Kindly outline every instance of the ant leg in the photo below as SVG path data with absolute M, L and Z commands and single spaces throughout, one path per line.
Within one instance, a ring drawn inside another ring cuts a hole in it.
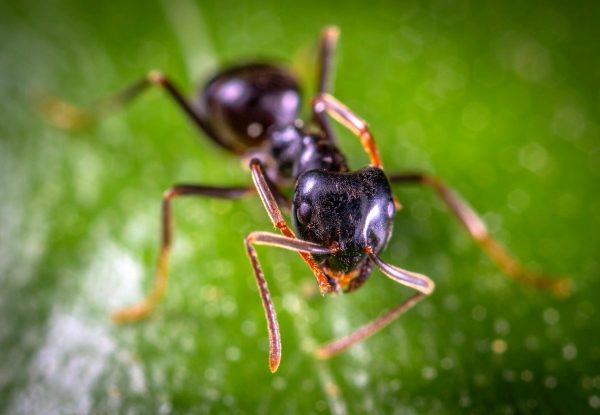
M 366 339 L 382 329 L 419 302 L 424 296 L 424 294 L 417 292 L 397 306 L 393 308 L 386 313 L 367 324 L 362 326 L 350 334 L 341 338 L 319 347 L 315 352 L 316 357 L 322 359 L 330 358 L 342 352 L 352 346 Z
M 120 109 L 139 96 L 151 86 L 158 86 L 165 90 L 172 99 L 194 124 L 218 145 L 230 151 L 240 154 L 240 150 L 219 139 L 203 116 L 193 107 L 170 79 L 159 71 L 150 71 L 146 77 L 141 79 L 114 95 L 96 102 L 87 108 L 80 108 L 62 101 L 51 95 L 44 96 L 40 99 L 39 108 L 48 120 L 58 127 L 67 130 L 80 130 L 85 128 L 102 118 Z
M 255 186 L 272 223 L 282 234 L 290 238 L 297 239 L 293 231 L 287 224 L 279 208 L 276 200 L 272 192 L 260 161 L 253 158 L 250 162 L 250 169 Z M 328 279 L 311 255 L 305 252 L 299 251 L 299 254 L 311 269 L 317 280 L 322 295 L 332 292 L 336 292 L 339 288 L 332 283 Z
M 528 285 L 548 290 L 559 296 L 567 296 L 570 291 L 570 282 L 566 279 L 550 278 L 527 269 L 516 259 L 495 239 L 491 236 L 484 222 L 474 210 L 454 191 L 439 179 L 431 175 L 419 173 L 390 174 L 389 178 L 391 183 L 413 183 L 431 186 L 437 193 L 473 238 L 493 262 L 508 276 Z
M 254 192 L 253 187 L 217 187 L 189 184 L 179 184 L 168 189 L 163 195 L 161 219 L 162 226 L 160 252 L 156 270 L 153 288 L 150 292 L 143 300 L 136 304 L 119 310 L 113 313 L 112 317 L 114 321 L 119 323 L 135 321 L 143 318 L 147 316 L 151 313 L 165 293 L 168 279 L 168 270 L 172 240 L 172 222 L 171 201 L 176 198 L 182 196 L 206 196 L 225 199 L 236 199 L 250 194 Z
M 319 67 L 318 90 L 319 93 L 328 93 L 331 89 L 331 83 L 333 59 L 339 35 L 339 29 L 334 26 L 327 26 L 322 31 L 320 37 Z
M 361 143 L 371 162 L 371 166 L 383 168 L 379 154 L 374 138 L 371 133 L 366 122 L 355 114 L 347 107 L 331 95 L 324 93 L 317 95 L 312 101 L 313 110 L 317 115 L 326 112 L 356 135 L 360 139 Z
M 316 351 L 316 356 L 323 359 L 331 357 L 360 342 L 376 333 L 388 325 L 419 302 L 426 296 L 433 292 L 435 285 L 429 278 L 424 275 L 405 270 L 400 268 L 386 263 L 373 253 L 372 248 L 368 247 L 365 250 L 373 262 L 379 267 L 382 272 L 396 282 L 417 290 L 417 292 L 398 305 L 379 317 L 348 335 L 319 347 Z
M 326 248 L 316 244 L 291 237 L 265 232 L 252 232 L 246 237 L 245 242 L 246 250 L 251 262 L 266 318 L 269 338 L 269 367 L 272 373 L 276 372 L 281 360 L 281 338 L 275 309 L 271 300 L 267 284 L 255 250 L 252 244 L 273 246 L 308 254 L 325 254 L 332 253 L 336 250 L 330 248 Z
M 327 26 L 321 32 L 319 44 L 319 65 L 317 93 L 320 94 L 326 93 L 331 91 L 332 72 L 333 60 L 339 34 L 339 29 L 334 26 Z M 328 138 L 335 142 L 336 137 L 327 117 L 322 113 L 315 111 L 313 106 L 313 120 L 320 128 Z
M 121 108 L 145 91 L 149 85 L 147 79 L 141 79 L 123 89 L 114 95 L 96 102 L 86 108 L 82 108 L 63 101 L 49 93 L 43 93 L 38 99 L 37 104 L 39 111 L 55 126 L 62 129 L 70 131 L 77 131 L 82 130 L 94 123 L 97 119 L 102 118 Z

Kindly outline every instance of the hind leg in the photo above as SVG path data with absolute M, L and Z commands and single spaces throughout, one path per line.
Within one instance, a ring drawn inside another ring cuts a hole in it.
M 339 35 L 339 29 L 334 26 L 326 26 L 321 33 L 319 43 L 319 56 L 317 94 L 331 93 L 332 88 L 333 68 L 333 61 Z M 313 110 L 313 120 L 330 139 L 335 142 L 336 138 L 332 127 L 328 118 L 323 113 Z
M 214 132 L 205 118 L 187 99 L 180 91 L 178 87 L 165 75 L 157 71 L 150 71 L 147 76 L 133 83 L 116 94 L 100 100 L 87 107 L 78 107 L 60 100 L 52 95 L 43 96 L 38 103 L 39 109 L 49 121 L 58 127 L 67 130 L 75 131 L 84 129 L 99 120 L 121 109 L 138 97 L 151 86 L 157 86 L 164 90 L 171 98 L 188 119 L 209 137 L 216 144 L 225 149 L 240 154 L 240 149 L 234 147 L 220 139 Z

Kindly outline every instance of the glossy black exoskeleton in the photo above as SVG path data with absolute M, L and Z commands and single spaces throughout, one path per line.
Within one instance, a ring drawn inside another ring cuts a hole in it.
M 271 132 L 276 129 L 292 125 L 298 118 L 301 103 L 299 87 L 294 77 L 285 69 L 269 64 L 251 64 L 237 66 L 224 70 L 209 81 L 201 92 L 199 102 L 199 116 L 206 121 L 207 126 L 212 132 L 213 138 L 228 148 L 238 152 L 259 146 L 270 137 Z
M 344 275 L 367 266 L 369 261 L 365 247 L 370 246 L 376 255 L 383 250 L 391 235 L 395 208 L 392 192 L 387 178 L 381 169 L 373 167 L 366 167 L 355 172 L 345 173 L 336 173 L 320 169 L 309 170 L 302 173 L 297 180 L 292 207 L 292 218 L 294 226 L 300 238 L 325 246 L 338 246 L 336 254 L 314 255 L 327 276 L 333 276 L 335 281 L 340 281 L 335 276 Z
M 304 171 L 321 170 L 333 172 L 348 172 L 348 167 L 344 156 L 330 138 L 321 134 L 308 133 L 293 125 L 285 127 L 273 129 L 268 146 L 268 152 L 277 164 L 277 179 L 298 178 Z
M 428 277 L 387 264 L 379 256 L 391 237 L 397 204 L 389 183 L 417 183 L 433 187 L 452 212 L 493 261 L 507 274 L 523 282 L 562 294 L 568 291 L 568 281 L 548 278 L 526 270 L 489 234 L 482 220 L 458 195 L 436 177 L 419 173 L 403 173 L 386 176 L 373 138 L 365 122 L 328 93 L 332 57 L 338 34 L 337 28 L 327 27 L 321 34 L 318 91 L 311 103 L 312 119 L 307 124 L 298 119 L 301 104 L 300 89 L 295 77 L 283 67 L 266 63 L 250 63 L 225 69 L 208 81 L 195 104 L 189 102 L 166 76 L 156 71 L 117 95 L 99 103 L 86 111 L 51 98 L 43 102 L 42 109 L 54 123 L 64 128 L 79 128 L 131 100 L 152 84 L 163 88 L 196 126 L 219 146 L 248 160 L 254 185 L 234 187 L 181 184 L 169 188 L 163 196 L 161 248 L 153 290 L 140 303 L 116 312 L 113 317 L 117 322 L 135 321 L 149 314 L 165 293 L 172 237 L 171 201 L 180 196 L 204 196 L 232 199 L 258 193 L 273 225 L 282 233 L 252 232 L 245 238 L 245 246 L 251 262 L 266 317 L 269 336 L 269 368 L 277 371 L 281 356 L 281 339 L 276 314 L 254 247 L 261 244 L 297 251 L 313 272 L 322 293 L 354 291 L 364 283 L 375 266 L 394 281 L 418 291 L 383 315 L 349 335 L 320 347 L 317 351 L 319 357 L 330 357 L 377 332 L 433 291 L 434 284 Z M 339 148 L 328 116 L 333 117 L 358 137 L 370 159 L 370 165 L 356 171 L 350 170 Z M 279 188 L 296 182 L 291 203 Z M 295 232 L 289 227 L 280 209 L 280 205 L 291 212 Z

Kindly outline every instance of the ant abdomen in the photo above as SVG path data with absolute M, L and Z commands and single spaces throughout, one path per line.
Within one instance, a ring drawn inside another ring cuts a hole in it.
M 270 64 L 257 63 L 234 66 L 219 73 L 210 80 L 201 92 L 199 110 L 201 116 L 209 126 L 218 141 L 239 152 L 258 146 L 266 139 L 270 130 L 293 124 L 297 118 L 301 102 L 299 87 L 295 78 L 284 68 Z

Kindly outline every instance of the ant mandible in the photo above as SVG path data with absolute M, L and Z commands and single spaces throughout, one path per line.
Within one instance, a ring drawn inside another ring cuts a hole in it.
M 283 67 L 268 63 L 251 63 L 230 67 L 220 72 L 205 85 L 196 104 L 189 102 L 169 78 L 155 71 L 123 91 L 87 109 L 80 109 L 52 98 L 43 101 L 42 110 L 55 124 L 67 129 L 80 128 L 122 106 L 153 85 L 164 89 L 176 104 L 199 129 L 219 147 L 248 159 L 254 186 L 239 187 L 178 184 L 164 192 L 162 204 L 162 232 L 159 258 L 153 288 L 142 302 L 115 312 L 112 318 L 118 322 L 136 321 L 150 314 L 165 293 L 172 240 L 171 202 L 181 196 L 204 196 L 234 200 L 257 192 L 272 223 L 281 234 L 259 231 L 251 232 L 245 239 L 245 247 L 251 263 L 266 317 L 269 341 L 269 368 L 273 372 L 277 371 L 281 358 L 281 337 L 276 314 L 254 245 L 268 245 L 298 252 L 314 274 L 322 294 L 354 291 L 362 286 L 369 276 L 374 265 L 394 281 L 417 291 L 386 313 L 347 336 L 317 348 L 316 355 L 322 358 L 330 357 L 374 334 L 434 291 L 434 283 L 428 277 L 384 262 L 379 255 L 391 237 L 394 217 L 399 205 L 390 189 L 392 183 L 411 183 L 431 186 L 478 244 L 505 274 L 521 282 L 565 295 L 569 288 L 567 280 L 549 278 L 527 270 L 490 235 L 483 221 L 458 195 L 439 179 L 430 175 L 412 172 L 386 175 L 374 139 L 366 122 L 330 94 L 332 60 L 338 37 L 338 28 L 326 27 L 321 33 L 319 47 L 318 90 L 312 101 L 312 118 L 309 129 L 298 118 L 301 103 L 299 86 L 295 78 Z M 340 150 L 328 116 L 334 118 L 358 137 L 370 160 L 370 166 L 351 172 Z M 289 200 L 279 188 L 295 181 L 293 200 Z M 280 207 L 290 210 L 294 231 L 285 220 Z

